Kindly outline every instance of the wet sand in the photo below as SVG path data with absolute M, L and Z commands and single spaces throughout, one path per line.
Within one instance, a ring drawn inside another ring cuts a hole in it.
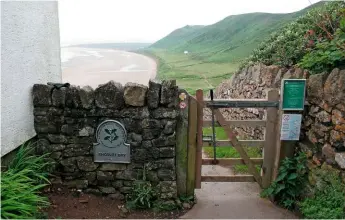
M 156 62 L 152 59 L 143 55 L 124 51 L 105 49 L 83 48 L 72 47 L 70 48 L 62 48 L 62 81 L 75 85 L 84 86 L 89 85 L 95 89 L 99 84 L 103 84 L 111 80 L 118 82 L 124 85 L 128 82 L 139 83 L 139 84 L 148 85 L 149 80 L 155 78 L 156 74 Z

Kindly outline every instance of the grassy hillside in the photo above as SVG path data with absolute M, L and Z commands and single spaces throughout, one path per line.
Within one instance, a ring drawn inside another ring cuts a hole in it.
M 176 30 L 164 38 L 150 46 L 145 53 L 155 58 L 159 61 L 158 78 L 163 79 L 176 79 L 178 84 L 192 94 L 199 88 L 205 89 L 214 88 L 222 81 L 229 78 L 239 67 L 241 62 L 252 53 L 259 45 L 263 48 L 266 47 L 259 44 L 266 39 L 273 33 L 279 37 L 286 26 L 293 24 L 301 17 L 305 17 L 313 9 L 318 8 L 324 8 L 325 2 L 320 2 L 295 13 L 283 14 L 254 13 L 230 16 L 212 25 L 204 26 L 186 26 Z M 288 39 L 294 42 L 297 37 L 293 36 Z M 282 45 L 286 42 L 277 42 L 276 46 Z M 187 55 L 182 52 L 186 50 L 190 51 Z M 306 30 L 302 29 L 303 33 L 302 38 Z M 291 50 L 298 50 L 297 47 Z
M 234 62 L 246 57 L 256 48 L 259 43 L 269 36 L 270 33 L 277 30 L 286 24 L 299 16 L 304 14 L 312 7 L 316 7 L 322 5 L 323 1 L 300 11 L 293 13 L 285 14 L 253 13 L 230 16 L 214 24 L 206 26 L 186 26 L 176 30 L 167 36 L 150 46 L 153 49 L 163 49 L 168 50 L 171 52 L 180 53 L 186 50 L 193 54 L 194 58 L 208 62 Z
M 186 26 L 175 30 L 165 37 L 160 40 L 156 42 L 152 46 L 152 48 L 161 48 L 170 49 L 187 42 L 199 34 L 197 32 L 205 26 L 196 25 L 192 26 L 188 25 Z

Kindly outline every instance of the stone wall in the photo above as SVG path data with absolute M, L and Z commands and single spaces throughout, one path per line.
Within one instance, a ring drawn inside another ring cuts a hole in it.
M 109 194 L 114 198 L 123 199 L 125 194 L 129 192 L 134 181 L 143 179 L 144 177 L 160 190 L 160 199 L 169 200 L 177 197 L 175 165 L 176 125 L 178 114 L 178 88 L 175 81 L 165 81 L 161 83 L 150 80 L 149 87 L 141 85 L 129 83 L 123 87 L 121 84 L 111 81 L 94 89 L 90 87 L 79 88 L 74 86 L 58 89 L 48 85 L 36 84 L 33 88 L 33 94 L 35 129 L 38 135 L 37 153 L 51 153 L 51 159 L 55 161 L 54 175 L 58 177 L 52 182 L 62 184 L 71 188 L 82 189 L 86 192 L 102 194 Z M 95 143 L 95 132 L 99 124 L 106 119 L 117 120 L 123 124 L 127 131 L 128 137 L 126 142 L 130 144 L 131 150 L 131 164 L 95 163 L 93 159 L 93 143 Z
M 295 78 L 308 78 L 306 104 L 303 118 L 301 136 L 299 146 L 302 150 L 307 151 L 309 156 L 318 164 L 326 163 L 340 169 L 345 169 L 345 70 L 334 69 L 331 73 L 325 73 L 309 76 L 308 72 L 298 68 L 287 69 L 276 66 L 255 65 L 250 67 L 245 68 L 233 75 L 231 79 L 223 82 L 216 88 L 216 97 L 224 99 L 234 99 L 265 98 L 265 90 L 269 88 L 280 88 L 282 79 Z M 263 109 L 225 109 L 222 114 L 227 115 L 227 119 L 261 119 L 265 117 Z M 263 128 L 257 128 L 243 127 L 235 129 L 241 136 L 245 136 L 250 139 L 263 139 Z

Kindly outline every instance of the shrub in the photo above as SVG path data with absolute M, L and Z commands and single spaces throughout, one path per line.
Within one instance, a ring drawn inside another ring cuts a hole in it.
M 14 159 L 9 166 L 7 171 L 1 173 L 1 218 L 8 219 L 8 218 L 15 219 L 34 218 L 38 216 L 42 208 L 47 207 L 49 203 L 46 197 L 40 195 L 39 190 L 46 186 L 48 184 L 46 168 L 51 164 L 46 162 L 46 155 L 40 156 L 33 155 L 34 147 L 30 144 L 25 144 L 21 146 Z
M 343 25 L 345 2 L 327 2 L 322 7 L 318 7 L 311 10 L 306 14 L 300 17 L 269 36 L 268 39 L 264 40 L 253 52 L 251 56 L 244 61 L 241 66 L 242 67 L 256 63 L 263 63 L 267 65 L 276 65 L 288 67 L 298 64 L 303 68 L 318 72 L 331 69 L 338 65 L 345 60 L 344 49 L 344 28 L 340 27 Z
M 297 156 L 292 158 L 286 158 L 282 161 L 280 166 L 278 175 L 275 181 L 266 189 L 261 193 L 261 196 L 266 197 L 273 196 L 280 206 L 281 205 L 286 208 L 291 209 L 295 207 L 296 203 L 300 196 L 302 192 L 307 181 L 307 170 L 306 163 L 307 159 L 305 154 L 301 153 Z
M 314 179 L 315 183 L 310 189 L 311 195 L 303 200 L 300 204 L 300 209 L 305 218 L 312 219 L 340 219 L 345 218 L 345 185 L 341 181 L 339 174 L 339 172 L 334 169 L 329 169 L 324 166 L 322 167 L 311 170 L 311 174 L 313 179 Z
M 135 182 L 130 193 L 127 198 L 127 207 L 131 209 L 148 209 L 152 208 L 154 203 L 157 198 L 156 192 L 155 190 L 150 183 L 151 182 L 143 181 L 137 181 L 139 182 Z

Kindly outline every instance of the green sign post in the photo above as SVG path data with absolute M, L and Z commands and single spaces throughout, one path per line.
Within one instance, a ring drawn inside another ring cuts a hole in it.
M 281 87 L 282 95 L 281 93 L 282 101 L 282 110 L 293 111 L 303 110 L 304 108 L 305 99 L 306 83 L 306 79 L 283 79 L 282 82 L 282 89 Z

